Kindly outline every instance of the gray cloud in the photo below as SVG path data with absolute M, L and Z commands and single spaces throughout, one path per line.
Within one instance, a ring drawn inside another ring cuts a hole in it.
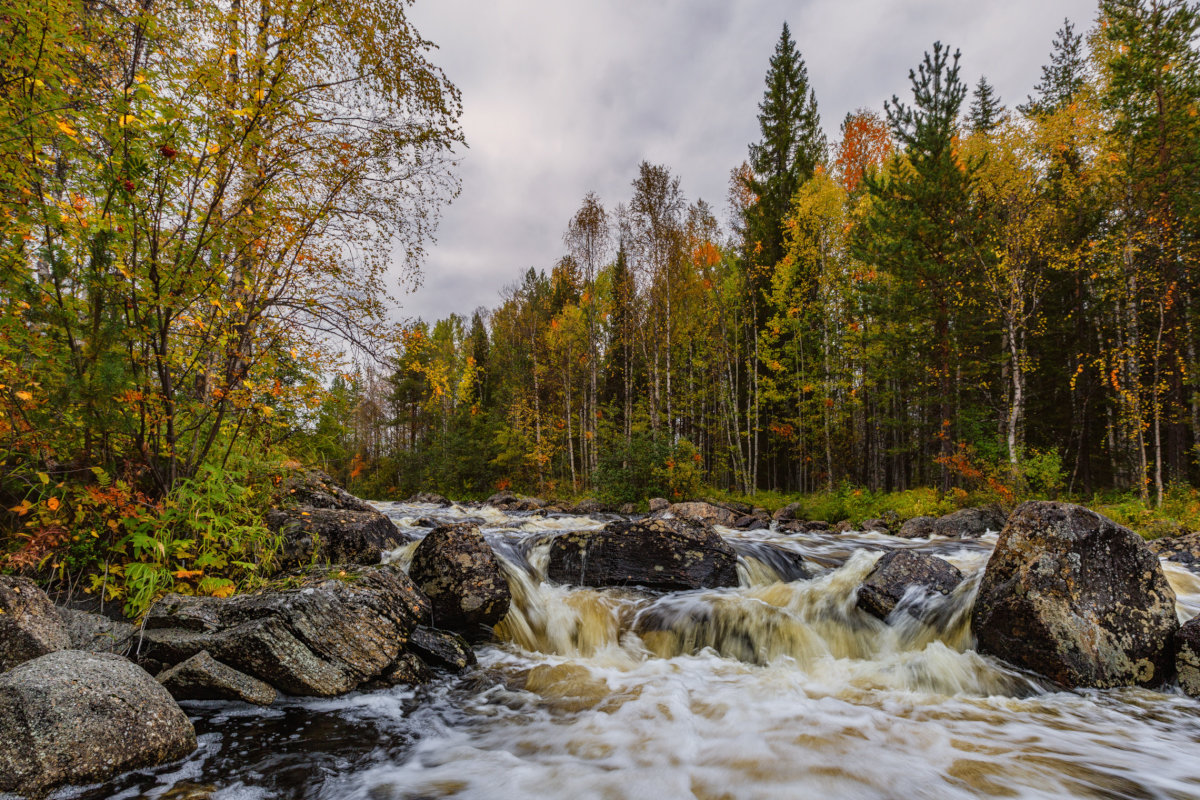
M 422 288 L 402 297 L 404 315 L 430 320 L 497 303 L 500 290 L 530 267 L 547 269 L 563 254 L 562 233 L 586 191 L 596 191 L 609 209 L 626 200 L 640 160 L 666 164 L 679 176 L 688 199 L 704 198 L 724 215 L 729 171 L 746 159 L 747 145 L 758 137 L 756 114 L 769 58 L 784 20 L 788 21 L 806 63 L 830 141 L 846 113 L 861 106 L 878 110 L 894 94 L 907 98 L 908 72 L 936 39 L 962 50 L 963 76 L 970 85 L 985 73 L 1010 108 L 1024 99 L 1038 79 L 1055 31 L 1068 16 L 1084 31 L 1095 17 L 1096 0 L 791 0 L 758 0 L 734 3 L 721 0 L 617 0 L 589 3 L 547 0 L 423 0 L 409 12 L 421 33 L 440 46 L 432 58 L 462 90 L 465 109 L 463 124 L 470 147 L 461 161 L 462 194 L 447 210 L 424 267 Z

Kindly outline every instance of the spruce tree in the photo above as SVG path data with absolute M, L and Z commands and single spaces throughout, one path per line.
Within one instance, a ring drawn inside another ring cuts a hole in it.
M 1027 116 L 1037 116 L 1052 113 L 1070 105 L 1084 85 L 1086 77 L 1082 35 L 1075 33 L 1073 23 L 1068 19 L 1064 19 L 1063 27 L 1059 29 L 1053 42 L 1050 63 L 1042 67 L 1042 80 L 1035 87 L 1036 96 L 1030 96 L 1025 104 L 1018 107 L 1019 111 Z
M 985 77 L 981 76 L 974 91 L 968 118 L 969 129 L 974 133 L 988 134 L 1005 121 L 1007 116 L 1007 110 L 1001 103 L 1000 99 L 992 86 Z

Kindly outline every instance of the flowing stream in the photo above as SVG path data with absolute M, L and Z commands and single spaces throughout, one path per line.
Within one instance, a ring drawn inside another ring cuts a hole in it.
M 534 516 L 486 509 L 379 504 L 403 528 L 421 520 L 477 522 L 503 561 L 515 598 L 495 644 L 478 648 L 479 666 L 465 675 L 440 678 L 428 686 L 320 699 L 283 699 L 267 710 L 236 703 L 185 703 L 199 734 L 200 748 L 182 764 L 127 775 L 109 784 L 61 793 L 60 797 L 249 800 L 280 798 L 398 800 L 402 798 L 629 799 L 1078 797 L 1085 798 L 1200 798 L 1200 703 L 1172 688 L 1064 692 L 974 652 L 969 617 L 978 582 L 996 539 L 905 541 L 877 534 L 784 534 L 720 530 L 739 552 L 739 588 L 655 595 L 629 589 L 593 590 L 544 583 L 550 539 L 560 531 L 599 528 L 611 517 Z M 909 546 L 947 558 L 968 576 L 958 589 L 918 618 L 899 610 L 887 625 L 855 609 L 856 589 L 882 551 Z M 1200 576 L 1164 561 L 1182 621 L 1200 613 Z M 796 555 L 802 556 L 813 577 L 797 579 Z M 415 544 L 386 556 L 405 565 Z

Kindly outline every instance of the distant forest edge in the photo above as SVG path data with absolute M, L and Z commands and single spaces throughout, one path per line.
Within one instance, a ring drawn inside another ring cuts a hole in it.
M 563 258 L 547 272 L 531 269 L 504 294 L 498 307 L 411 328 L 393 365 L 336 379 L 312 441 L 321 462 L 370 496 L 397 496 L 432 487 L 454 496 L 484 494 L 499 486 L 552 495 L 595 492 L 612 501 L 689 495 L 703 485 L 740 494 L 830 491 L 847 484 L 876 491 L 989 489 L 1000 499 L 1028 493 L 1127 491 L 1157 503 L 1171 484 L 1192 485 L 1200 475 L 1200 413 L 1196 260 L 1200 218 L 1200 62 L 1195 44 L 1200 21 L 1193 3 L 1102 2 L 1097 23 L 1085 36 L 1064 22 L 1033 94 L 1009 110 L 984 77 L 969 90 L 952 49 L 937 43 L 911 74 L 912 96 L 846 116 L 838 142 L 827 144 L 805 66 L 786 24 L 771 58 L 759 115 L 762 138 L 730 176 L 730 226 L 724 231 L 710 205 L 687 201 L 679 180 L 666 165 L 641 163 L 628 198 L 611 209 L 590 192 L 566 225 Z
M 224 595 L 265 581 L 280 545 L 264 516 L 289 468 L 315 462 L 365 496 L 381 499 L 434 490 L 461 500 L 505 489 L 562 497 L 593 495 L 612 503 L 730 493 L 778 506 L 789 493 L 817 493 L 849 517 L 887 501 L 901 512 L 1037 495 L 1109 493 L 1147 518 L 1158 504 L 1200 524 L 1200 303 L 1195 268 L 1200 226 L 1200 10 L 1183 0 L 1105 0 L 1086 35 L 1066 22 L 1028 99 L 1008 109 L 984 77 L 969 87 L 953 49 L 936 43 L 910 74 L 912 94 L 845 117 L 838 142 L 827 142 L 803 60 L 785 24 L 770 62 L 759 112 L 761 138 L 730 172 L 728 215 L 687 197 L 669 166 L 641 163 L 627 199 L 611 207 L 592 193 L 564 213 L 563 258 L 522 275 L 493 308 L 428 324 L 393 325 L 387 271 L 399 252 L 406 278 L 416 275 L 442 206 L 458 192 L 455 157 L 463 143 L 460 96 L 406 16 L 412 0 L 224 0 L 200 4 L 170 0 L 0 0 L 0 501 L 0 570 L 32 572 L 60 589 L 97 591 L 137 614 L 165 590 Z

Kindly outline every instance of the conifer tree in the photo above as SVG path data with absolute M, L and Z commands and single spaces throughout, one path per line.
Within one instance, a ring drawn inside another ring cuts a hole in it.
M 1064 19 L 1063 27 L 1058 30 L 1052 45 L 1051 62 L 1042 67 L 1042 81 L 1035 86 L 1036 97 L 1031 95 L 1025 104 L 1018 107 L 1019 111 L 1027 116 L 1038 116 L 1054 112 L 1071 104 L 1084 85 L 1086 78 L 1086 66 L 1082 35 L 1075 33 L 1073 23 L 1068 19 Z
M 992 85 L 987 81 L 986 77 L 981 76 L 975 88 L 969 113 L 968 121 L 971 132 L 976 133 L 989 134 L 1006 120 L 1007 110 L 1002 104 Z

